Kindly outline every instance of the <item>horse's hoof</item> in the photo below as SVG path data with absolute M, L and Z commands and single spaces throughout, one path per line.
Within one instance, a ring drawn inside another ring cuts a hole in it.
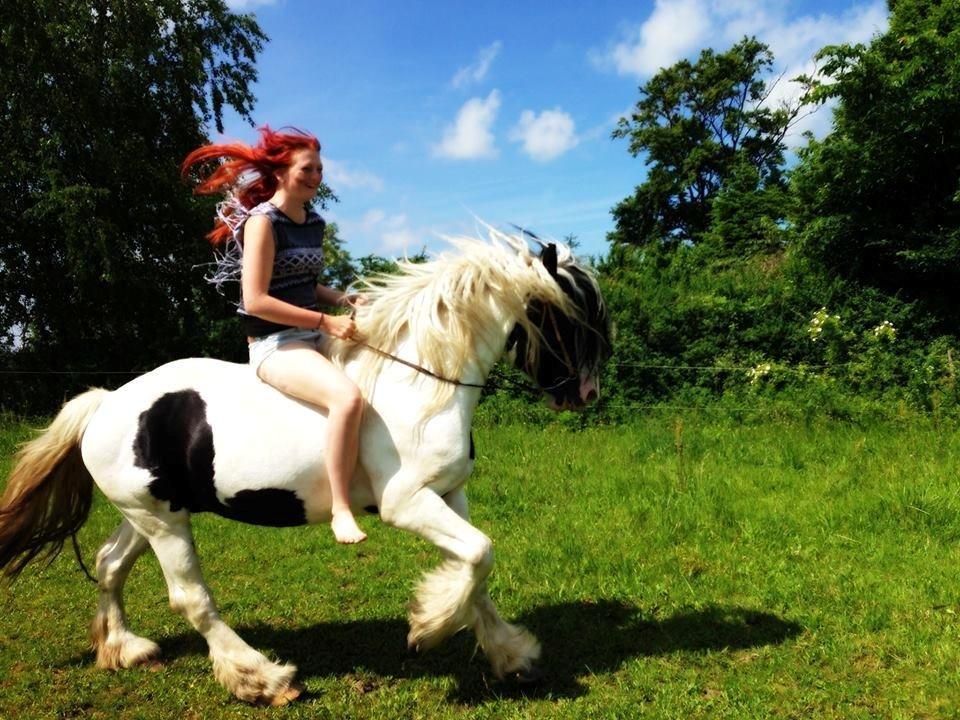
M 159 658 L 159 648 L 141 655 L 134 660 L 129 666 L 154 672 L 164 669 L 165 663 Z
M 285 705 L 298 699 L 305 690 L 305 685 L 301 682 L 297 681 L 293 681 L 285 690 L 273 698 L 269 705 L 276 707 Z
M 546 674 L 536 666 L 532 666 L 528 669 L 524 670 L 519 670 L 509 675 L 510 679 L 518 685 L 524 687 L 536 685 L 544 680 Z

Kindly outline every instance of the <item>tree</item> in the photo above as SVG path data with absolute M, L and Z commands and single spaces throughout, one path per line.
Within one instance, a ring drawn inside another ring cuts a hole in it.
M 266 38 L 251 16 L 232 13 L 221 0 L 6 0 L 0 12 L 0 141 L 5 151 L 0 170 L 0 217 L 5 231 L 0 237 L 0 342 L 6 365 L 34 370 L 147 369 L 167 359 L 197 352 L 236 353 L 240 345 L 218 346 L 217 321 L 230 316 L 230 305 L 208 290 L 202 279 L 210 251 L 202 239 L 213 214 L 213 200 L 193 197 L 179 177 L 179 164 L 189 150 L 206 141 L 206 129 L 211 123 L 221 130 L 223 109 L 228 105 L 249 121 L 254 98 L 249 87 L 256 77 L 254 61 Z M 79 375 L 69 387 L 45 382 L 20 394 L 34 394 L 40 387 L 56 398 L 93 380 Z
M 957 103 L 960 90 L 960 1 L 900 0 L 892 3 L 889 29 L 868 45 L 836 45 L 821 50 L 822 71 L 829 81 L 816 83 L 810 101 L 838 100 L 832 133 L 821 141 L 814 141 L 804 150 L 792 178 L 800 254 L 829 277 L 844 281 L 847 295 L 869 291 L 914 308 L 914 331 L 955 333 L 960 316 L 960 107 Z
M 789 233 L 783 221 L 789 206 L 789 193 L 782 183 L 764 184 L 760 177 L 758 168 L 742 158 L 731 169 L 729 177 L 717 192 L 711 204 L 708 230 L 703 235 L 704 241 L 713 243 L 720 257 L 747 256 L 755 252 L 768 253 L 780 251 L 786 246 Z
M 699 242 L 710 224 L 712 202 L 737 168 L 750 168 L 755 175 L 757 193 L 769 188 L 780 190 L 783 185 L 784 137 L 800 107 L 770 107 L 769 99 L 776 83 L 768 83 L 760 77 L 772 66 L 773 58 L 766 45 L 753 38 L 745 38 L 723 54 L 704 49 L 696 63 L 684 60 L 659 72 L 639 89 L 641 97 L 629 119 L 623 117 L 612 136 L 630 139 L 629 150 L 634 157 L 644 153 L 648 171 L 645 181 L 612 210 L 617 226 L 608 238 L 613 242 L 631 244 L 664 243 L 668 245 Z

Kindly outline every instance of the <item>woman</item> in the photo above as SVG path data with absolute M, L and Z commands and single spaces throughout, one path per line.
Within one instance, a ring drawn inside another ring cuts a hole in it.
M 260 141 L 254 146 L 238 143 L 206 145 L 190 153 L 181 167 L 185 176 L 195 164 L 221 158 L 220 166 L 201 181 L 195 191 L 200 194 L 226 194 L 229 198 L 218 207 L 218 219 L 208 237 L 215 246 L 227 246 L 218 273 L 220 278 L 235 276 L 238 268 L 242 288 L 239 309 L 248 338 L 251 365 L 260 379 L 287 394 L 328 410 L 328 435 L 325 450 L 332 500 L 332 529 L 338 543 L 361 543 L 367 537 L 356 523 L 349 504 L 349 485 L 356 463 L 363 400 L 357 387 L 340 369 L 318 351 L 324 333 L 343 340 L 353 336 L 356 329 L 351 317 L 324 314 L 319 306 L 345 305 L 360 300 L 315 282 L 323 264 L 324 221 L 308 207 L 323 181 L 318 139 L 299 130 L 273 131 L 266 125 L 259 129 Z

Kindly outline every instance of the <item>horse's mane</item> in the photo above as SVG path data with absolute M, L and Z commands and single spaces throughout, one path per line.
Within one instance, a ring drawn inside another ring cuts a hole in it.
M 362 279 L 358 285 L 369 302 L 356 308 L 357 328 L 365 343 L 388 352 L 394 352 L 405 339 L 412 339 L 415 344 L 420 365 L 445 378 L 460 379 L 474 357 L 475 348 L 494 341 L 487 335 L 498 317 L 509 314 L 527 331 L 529 361 L 534 364 L 539 349 L 540 329 L 532 326 L 526 315 L 527 305 L 534 299 L 553 305 L 566 314 L 576 318 L 579 312 L 523 238 L 488 228 L 489 241 L 466 237 L 445 237 L 455 252 L 447 251 L 427 263 L 401 262 L 399 275 L 384 274 Z M 354 357 L 360 364 L 358 383 L 363 394 L 370 398 L 380 369 L 386 360 L 378 354 L 353 343 L 334 341 L 330 348 L 331 358 L 341 366 Z M 430 380 L 434 392 L 428 407 L 435 409 L 447 402 L 455 390 L 455 385 Z M 577 261 L 566 246 L 558 245 L 558 274 Z

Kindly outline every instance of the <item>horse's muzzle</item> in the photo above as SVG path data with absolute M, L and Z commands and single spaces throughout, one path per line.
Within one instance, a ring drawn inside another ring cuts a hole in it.
M 580 411 L 584 409 L 586 405 L 597 400 L 599 396 L 599 379 L 591 376 L 581 376 L 578 390 L 576 396 L 571 392 L 568 396 L 564 397 L 561 401 L 551 395 L 548 399 L 548 407 L 555 411 L 562 411 L 567 410 L 576 411 Z

